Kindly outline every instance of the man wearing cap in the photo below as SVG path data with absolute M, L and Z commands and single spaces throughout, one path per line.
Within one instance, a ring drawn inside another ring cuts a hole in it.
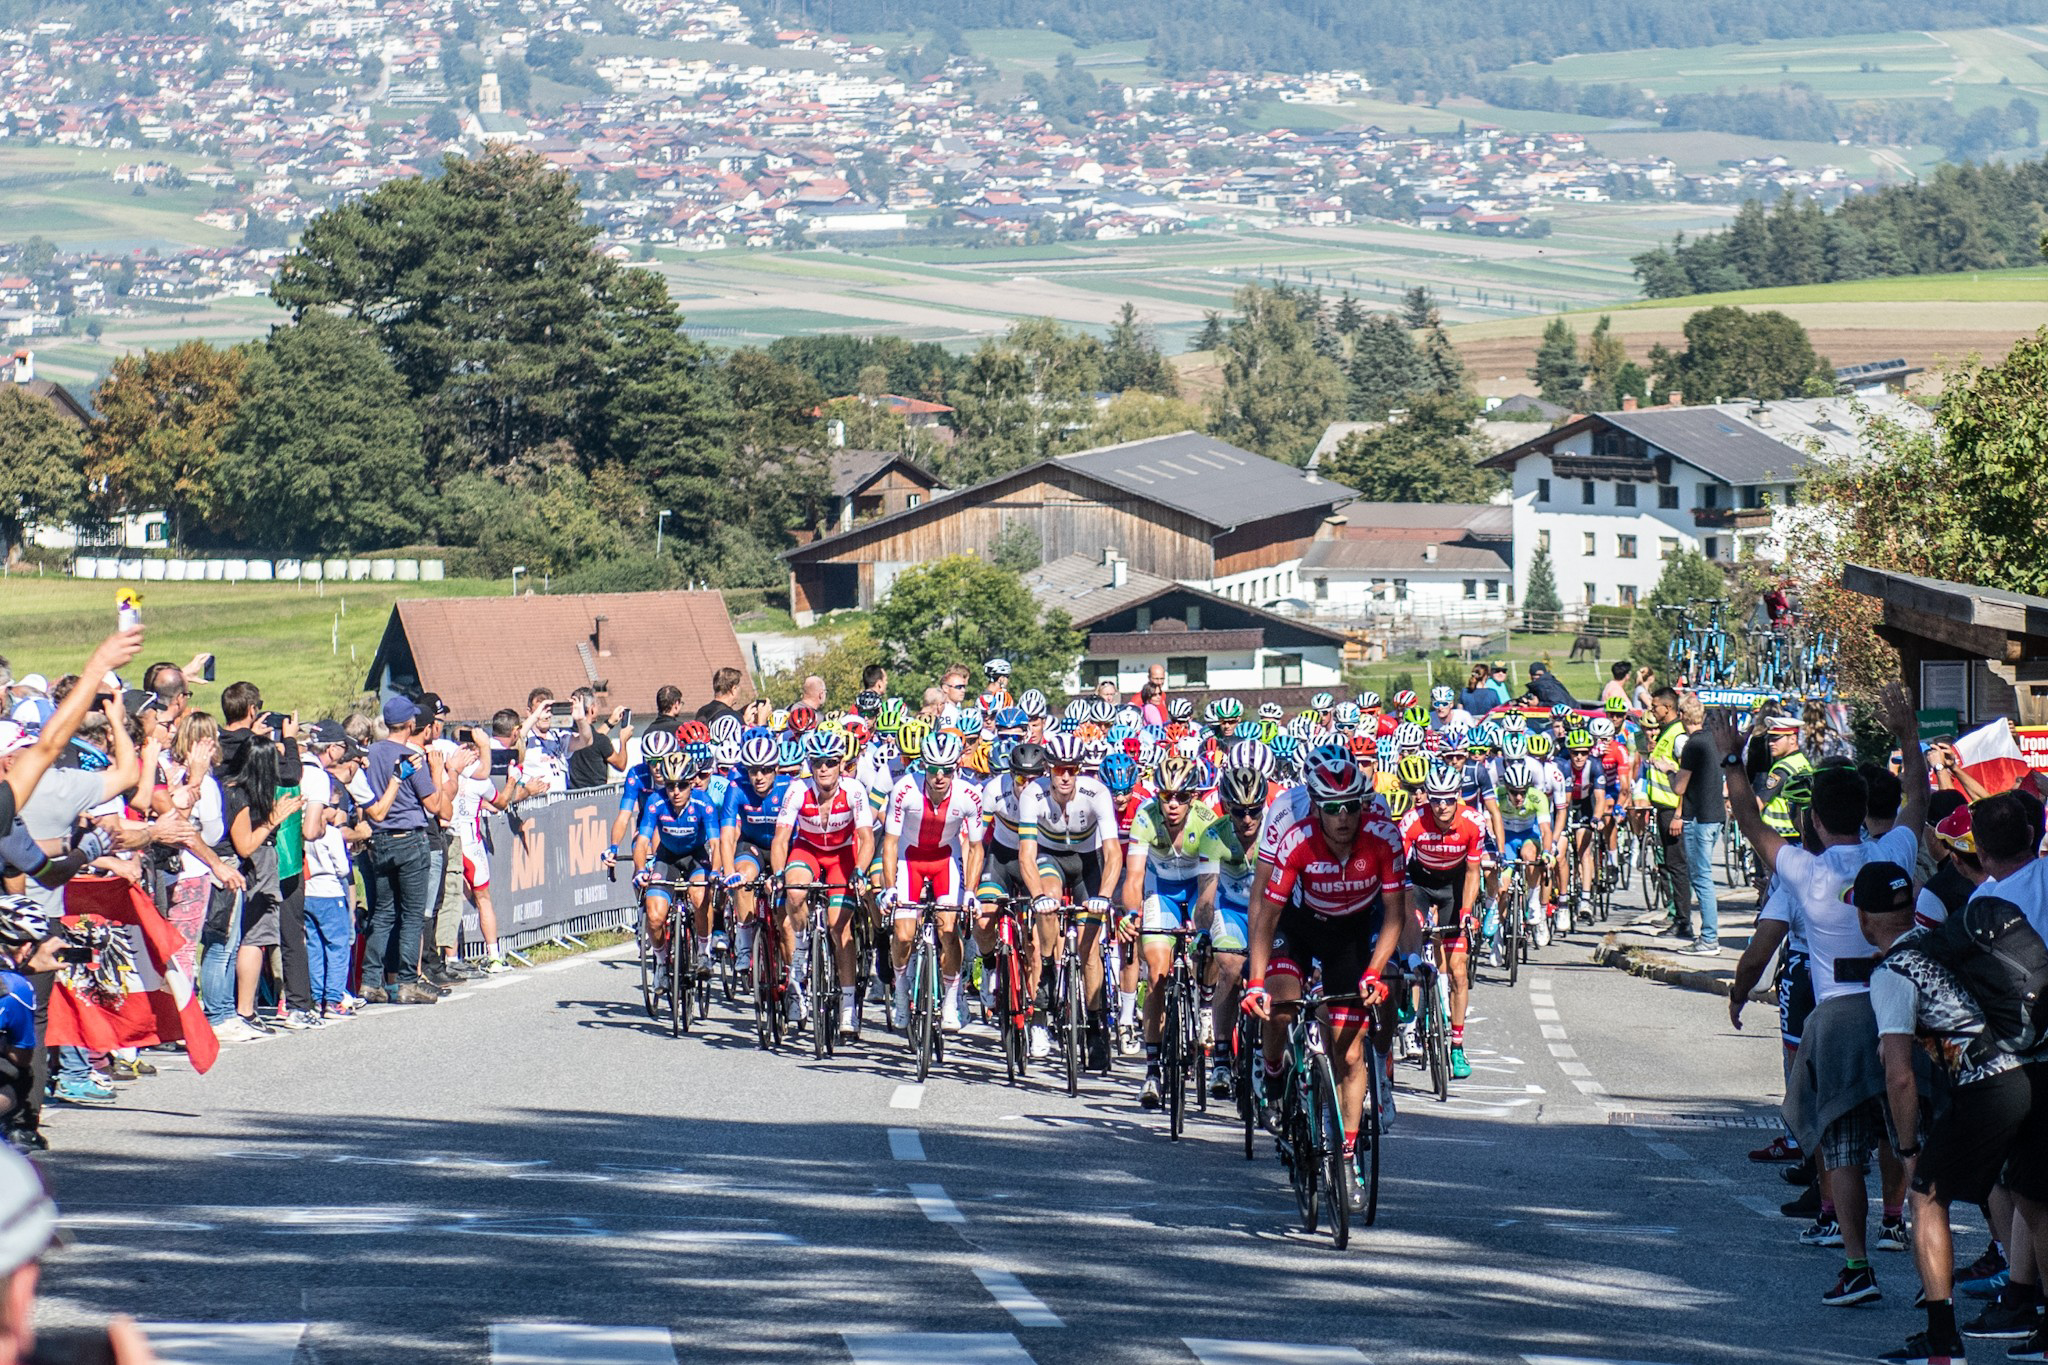
M 366 878 L 369 906 L 361 994 L 370 1003 L 423 1004 L 436 1003 L 443 992 L 421 981 L 418 968 L 425 918 L 432 899 L 429 843 L 435 818 L 447 819 L 453 809 L 441 790 L 440 758 L 415 744 L 421 718 L 419 707 L 407 697 L 393 696 L 383 703 L 382 714 L 389 736 L 369 747 L 365 767 L 375 799 L 366 812 L 371 830 Z
M 1884 954 L 1870 981 L 1870 997 L 1885 1075 L 1893 1150 L 1908 1166 L 1914 1211 L 1912 1244 L 1923 1287 L 1928 1328 L 1910 1339 L 1905 1351 L 1883 1359 L 1923 1360 L 1946 1356 L 1960 1361 L 1966 1352 L 1955 1319 L 1953 1246 L 1948 1210 L 1955 1201 L 1982 1204 L 2002 1179 L 2036 1213 L 2048 1198 L 2048 1104 L 2036 1100 L 2041 1055 L 2023 1057 L 2000 1049 L 1990 1036 L 1982 1004 L 1956 975 L 1922 948 L 1932 931 L 1915 923 L 1914 882 L 1904 866 L 1882 861 L 1865 864 L 1844 896 L 1855 907 L 1864 936 Z M 1915 1043 L 1926 1050 L 1949 1083 L 1944 1102 L 1927 1125 L 1915 1072 Z M 2037 1246 L 2048 1233 L 2048 1221 L 2034 1227 Z
M 1771 764 L 1757 788 L 1764 824 L 1782 838 L 1796 839 L 1798 829 L 1797 812 L 1805 803 L 1812 765 L 1800 746 L 1803 725 L 1798 715 L 1772 715 L 1765 724 Z
M 369 828 L 347 786 L 365 761 L 365 752 L 352 742 L 339 721 L 323 720 L 310 727 L 301 784 L 305 849 L 305 917 L 311 997 L 314 1009 L 326 1019 L 347 1018 L 352 1012 L 348 1002 L 347 980 L 354 937 L 354 917 L 350 901 L 353 879 L 352 849 L 369 839 Z
M 48 697 L 49 685 L 47 679 L 39 673 L 31 673 L 18 680 L 12 687 L 12 702 L 8 717 L 32 732 L 39 731 L 55 711 L 55 705 Z
M 1544 706 L 1564 705 L 1577 708 L 1580 704 L 1553 673 L 1541 662 L 1530 663 L 1528 671 L 1528 682 L 1525 690 Z

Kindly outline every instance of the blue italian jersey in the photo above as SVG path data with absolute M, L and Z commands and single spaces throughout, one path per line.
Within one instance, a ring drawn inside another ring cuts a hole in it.
M 764 848 L 771 846 L 775 836 L 777 815 L 781 808 L 791 779 L 788 774 L 778 774 L 765 794 L 756 796 L 750 780 L 739 776 L 729 782 L 721 810 L 720 830 L 737 830 L 740 841 Z
M 654 843 L 661 858 L 673 858 L 704 851 L 719 829 L 719 814 L 705 789 L 692 788 L 679 808 L 673 805 L 667 791 L 651 794 L 640 822 L 638 836 Z

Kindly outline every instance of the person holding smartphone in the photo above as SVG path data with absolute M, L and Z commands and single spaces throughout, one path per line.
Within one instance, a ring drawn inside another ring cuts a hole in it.
M 366 764 L 370 788 L 376 794 L 366 813 L 372 830 L 366 878 L 369 906 L 361 995 L 369 1003 L 426 1004 L 438 1002 L 443 992 L 420 979 L 418 967 L 426 910 L 431 901 L 429 837 L 433 819 L 450 817 L 453 809 L 438 780 L 439 760 L 416 747 L 415 736 L 420 714 L 417 704 L 398 695 L 385 701 L 381 711 L 389 736 L 369 747 Z

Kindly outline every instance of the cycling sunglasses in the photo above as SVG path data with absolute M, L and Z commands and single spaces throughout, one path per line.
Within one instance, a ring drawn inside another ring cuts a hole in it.
M 1264 807 L 1257 804 L 1250 805 L 1230 805 L 1229 810 L 1233 818 L 1260 818 L 1264 812 Z
M 1455 796 L 1439 796 L 1428 798 L 1428 802 L 1433 806 L 1454 806 L 1460 804 L 1460 798 Z
M 1346 800 L 1344 801 L 1324 802 L 1318 803 L 1317 807 L 1320 812 L 1327 815 L 1344 815 L 1358 813 L 1363 807 L 1363 802 L 1359 800 Z
M 1172 803 L 1187 804 L 1194 800 L 1193 792 L 1158 792 L 1158 799 L 1162 804 L 1171 802 Z
M 821 768 L 837 768 L 843 766 L 844 760 L 836 757 L 831 758 L 819 756 L 810 759 L 810 766 L 814 771 Z
M 1071 776 L 1080 774 L 1082 770 L 1079 765 L 1053 765 L 1048 769 L 1051 773 Z
M 779 774 L 781 770 L 778 766 L 771 765 L 756 767 L 750 767 L 745 770 L 749 776 L 774 776 Z

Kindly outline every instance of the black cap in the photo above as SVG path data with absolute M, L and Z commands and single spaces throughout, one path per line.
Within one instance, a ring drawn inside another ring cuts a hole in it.
M 136 716 L 147 710 L 164 708 L 164 701 L 154 693 L 140 690 L 131 689 L 123 692 L 122 703 L 124 711 L 130 716 Z
M 1914 888 L 1911 875 L 1900 865 L 1887 861 L 1875 861 L 1864 865 L 1843 894 L 1843 899 L 1861 912 L 1873 914 L 1911 912 L 1914 907 Z
M 422 692 L 417 703 L 422 714 L 437 719 L 443 719 L 451 713 L 446 703 L 435 692 Z
M 1528 667 L 1528 675 L 1533 678 L 1547 673 L 1548 669 L 1546 665 L 1540 662 L 1532 662 Z

